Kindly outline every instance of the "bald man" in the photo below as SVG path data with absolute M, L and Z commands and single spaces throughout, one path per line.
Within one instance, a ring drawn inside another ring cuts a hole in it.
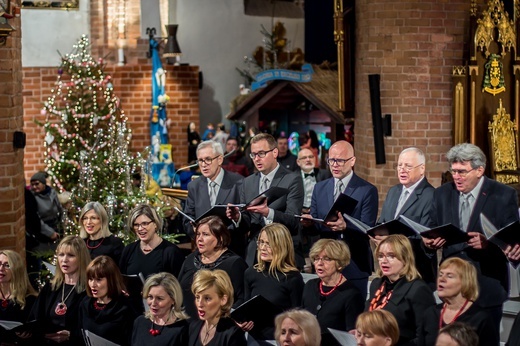
M 337 141 L 330 147 L 328 156 L 326 161 L 333 177 L 315 184 L 311 202 L 311 215 L 315 218 L 324 219 L 339 194 L 343 193 L 359 201 L 351 216 L 370 226 L 375 226 L 378 209 L 378 192 L 376 187 L 356 175 L 353 170 L 356 160 L 354 149 L 351 144 L 346 141 Z M 352 256 L 351 262 L 343 272 L 347 279 L 353 282 L 359 288 L 361 293 L 366 297 L 368 278 L 371 274 L 373 269 L 373 259 L 369 244 L 368 237 L 360 231 L 348 228 L 346 221 L 340 213 L 338 213 L 338 221 L 328 222 L 326 226 L 320 224 L 316 224 L 320 232 L 321 238 L 343 239 L 349 246 Z

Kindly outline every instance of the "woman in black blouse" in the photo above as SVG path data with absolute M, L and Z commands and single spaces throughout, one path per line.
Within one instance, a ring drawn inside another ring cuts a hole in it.
M 179 281 L 183 290 L 183 294 L 185 298 L 185 308 L 188 315 L 193 318 L 197 313 L 191 289 L 194 275 L 198 270 L 205 269 L 211 270 L 218 269 L 224 270 L 230 276 L 234 291 L 234 307 L 240 305 L 244 300 L 244 275 L 247 265 L 243 259 L 228 249 L 231 237 L 228 229 L 219 217 L 215 216 L 211 216 L 201 219 L 195 230 L 195 239 L 197 248 L 194 252 L 187 256 L 184 262 L 179 275 Z
M 108 216 L 104 207 L 98 202 L 88 202 L 83 208 L 80 214 L 80 237 L 84 239 L 92 260 L 98 256 L 103 255 L 110 256 L 118 265 L 124 246 L 122 240 L 116 237 L 110 233 Z
M 37 294 L 30 284 L 24 261 L 19 254 L 11 250 L 1 250 L 0 255 L 0 320 L 14 321 L 23 323 L 27 321 L 28 315 L 36 299 Z M 5 331 L 0 328 L 0 339 L 4 342 L 15 342 L 17 338 L 14 333 Z
M 302 303 L 303 308 L 316 315 L 322 331 L 322 344 L 336 345 L 337 341 L 330 335 L 327 328 L 348 331 L 355 329 L 355 323 L 357 318 L 363 311 L 364 298 L 354 284 L 342 275 L 342 270 L 350 263 L 350 251 L 346 243 L 340 240 L 328 239 L 321 239 L 314 244 L 310 250 L 309 255 L 314 264 L 318 278 L 307 282 L 304 289 Z
M 184 256 L 176 245 L 160 237 L 157 232 L 162 230 L 163 224 L 163 220 L 158 215 L 155 209 L 149 205 L 142 204 L 136 206 L 130 213 L 128 220 L 128 227 L 134 230 L 139 240 L 126 246 L 123 251 L 121 258 L 120 265 L 121 273 L 125 275 L 137 275 L 141 274 L 146 278 L 153 274 L 161 272 L 168 272 L 177 277 L 184 260 Z M 141 287 L 128 287 L 129 292 L 135 308 L 140 312 L 144 311 L 141 295 Z
M 89 254 L 84 241 L 80 237 L 74 236 L 67 236 L 59 242 L 56 250 L 57 262 L 55 275 L 51 282 L 46 284 L 41 291 L 36 301 L 30 314 L 29 320 L 37 320 L 44 333 L 45 340 L 61 343 L 77 344 L 81 339 L 78 324 L 78 312 L 80 303 L 86 295 L 85 290 L 87 282 L 86 275 L 86 271 L 90 258 Z
M 472 327 L 477 332 L 479 339 L 478 345 L 487 346 L 499 345 L 500 340 L 499 332 L 496 328 L 492 318 L 487 311 L 479 306 L 475 302 L 479 294 L 479 288 L 477 280 L 477 272 L 474 265 L 462 259 L 456 257 L 452 257 L 445 260 L 439 267 L 437 283 L 437 291 L 439 298 L 443 303 L 430 307 L 423 316 L 424 320 L 419 338 L 419 345 L 434 345 L 440 329 L 456 321 L 464 323 Z M 487 294 L 492 294 L 492 292 L 487 292 Z
M 138 317 L 135 321 L 132 336 L 132 345 L 136 346 L 149 345 L 159 346 L 174 345 L 183 346 L 188 345 L 188 324 L 187 320 L 188 316 L 182 311 L 183 297 L 180 285 L 176 278 L 170 273 L 162 272 L 151 276 L 146 280 L 143 291 L 143 298 L 146 299 L 149 309 L 146 315 Z
M 295 265 L 295 258 L 293 242 L 289 231 L 284 225 L 277 223 L 273 223 L 266 226 L 261 230 L 257 243 L 257 264 L 247 269 L 245 273 L 245 301 L 257 295 L 261 295 L 283 311 L 296 307 L 300 307 L 304 284 L 302 276 Z M 274 339 L 274 328 L 267 330 L 263 333 L 256 331 L 252 322 L 244 322 L 239 325 L 245 330 L 249 332 L 256 340 L 269 340 Z
M 195 304 L 197 308 L 197 314 L 199 319 L 191 322 L 189 329 L 189 346 L 244 346 L 247 344 L 244 333 L 229 316 L 230 311 L 233 304 L 233 287 L 227 272 L 217 269 L 212 271 L 208 270 L 201 270 L 196 273 L 192 286 L 192 292 L 195 297 Z
M 410 241 L 407 237 L 399 234 L 389 236 L 380 242 L 375 251 L 375 259 L 380 263 L 375 275 L 379 276 L 373 280 L 370 286 L 370 295 L 366 307 L 368 311 L 383 309 L 392 313 L 396 319 L 400 329 L 400 338 L 396 345 L 416 345 L 425 311 L 435 305 L 433 293 L 429 287 L 421 278 L 415 266 L 415 260 Z
M 103 255 L 97 257 L 91 262 L 87 268 L 87 274 L 88 282 L 87 291 L 88 297 L 83 300 L 80 306 L 79 315 L 79 325 L 82 330 L 88 331 L 117 344 L 122 345 L 130 345 L 130 335 L 128 332 L 132 327 L 135 319 L 138 315 L 131 306 L 128 300 L 124 295 L 125 289 L 122 276 L 115 262 L 108 256 Z

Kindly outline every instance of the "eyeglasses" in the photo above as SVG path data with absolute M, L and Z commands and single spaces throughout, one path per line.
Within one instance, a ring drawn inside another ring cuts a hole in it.
M 321 261 L 324 263 L 329 263 L 335 259 L 332 259 L 328 257 L 315 257 L 314 259 L 313 257 L 313 262 L 316 263 L 317 263 Z
M 137 230 L 141 228 L 145 228 L 149 226 L 152 223 L 154 223 L 154 221 L 149 221 L 145 222 L 139 223 L 134 223 L 133 226 L 134 229 Z
M 477 168 L 474 168 L 470 170 L 464 170 L 450 169 L 450 172 L 454 177 L 457 173 L 460 177 L 464 178 L 472 171 L 476 169 Z
M 10 269 L 10 264 L 7 262 L 3 263 L 0 263 L 0 267 L 3 267 L 5 269 Z
M 257 243 L 257 247 L 259 248 L 263 248 L 265 246 L 266 249 L 271 249 L 271 247 L 269 243 L 270 242 L 261 241 L 263 240 L 259 240 L 255 243 Z
M 95 222 L 100 220 L 100 218 L 98 217 L 83 217 L 82 220 L 84 222 Z
M 380 253 L 376 255 L 378 256 L 377 257 L 378 261 L 381 261 L 386 258 L 388 261 L 392 261 L 396 259 L 396 255 L 392 253 L 386 254 Z
M 338 166 L 343 166 L 350 160 L 354 158 L 354 156 L 351 157 L 347 159 L 343 159 L 327 158 L 326 161 L 329 166 L 337 165 Z
M 260 158 L 264 158 L 267 154 L 267 153 L 272 152 L 272 151 L 277 148 L 273 148 L 273 149 L 266 151 L 260 151 L 256 153 L 252 152 L 249 155 L 251 159 L 255 159 L 256 155 L 257 156 Z
M 213 161 L 214 160 L 220 156 L 222 155 L 218 155 L 212 158 L 210 158 L 198 159 L 197 162 L 199 165 L 206 164 L 206 165 L 210 165 Z
M 414 169 L 419 167 L 424 164 L 420 164 L 416 166 L 402 165 L 398 165 L 397 164 L 396 169 L 399 173 L 399 171 L 403 171 L 408 173 Z
M 305 156 L 298 158 L 299 161 L 303 161 L 308 159 L 312 160 L 316 158 L 315 157 L 314 155 L 308 155 L 310 156 Z

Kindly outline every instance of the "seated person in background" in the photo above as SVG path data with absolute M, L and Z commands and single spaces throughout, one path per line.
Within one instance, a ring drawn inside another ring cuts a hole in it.
M 474 329 L 465 324 L 461 322 L 454 322 L 454 323 L 447 325 L 440 330 L 436 341 L 435 346 L 474 346 L 479 344 L 479 339 L 477 334 Z
M 399 329 L 398 324 L 394 316 L 389 312 L 385 310 L 375 310 L 362 313 L 358 318 L 356 322 L 356 328 L 355 335 L 359 346 L 391 346 L 396 345 L 399 339 Z
M 88 297 L 81 302 L 79 309 L 79 328 L 85 331 L 88 331 L 119 345 L 130 345 L 130 331 L 138 314 L 131 306 L 130 302 L 124 294 L 125 288 L 122 275 L 113 259 L 104 255 L 96 257 L 87 268 L 87 277 L 88 281 L 87 290 Z
M 456 321 L 463 322 L 477 331 L 480 341 L 477 345 L 484 346 L 491 346 L 499 344 L 499 332 L 496 328 L 492 318 L 487 311 L 475 303 L 479 294 L 479 289 L 477 279 L 477 272 L 473 264 L 457 257 L 452 257 L 441 263 L 438 276 L 437 285 L 437 290 L 439 298 L 443 303 L 431 307 L 426 310 L 423 317 L 424 321 L 422 325 L 418 341 L 418 345 L 429 346 L 433 346 L 440 328 L 451 324 Z M 493 292 L 486 292 L 483 294 L 493 294 Z
M 1 296 L 0 309 L 0 320 L 14 321 L 23 323 L 27 321 L 29 313 L 36 299 L 37 293 L 30 284 L 23 260 L 19 254 L 11 250 L 0 250 L 0 292 Z M 13 331 L 6 331 L 0 328 L 0 340 L 9 344 L 16 344 L 18 338 Z
M 222 270 L 217 269 L 212 271 L 206 270 L 200 270 L 195 276 L 192 286 L 192 292 L 195 297 L 195 304 L 197 308 L 198 316 L 198 320 L 194 319 L 191 323 L 189 329 L 189 346 L 204 345 L 215 345 L 238 346 L 246 346 L 247 344 L 244 333 L 229 316 L 231 308 L 233 304 L 233 287 L 227 273 Z
M 298 168 L 296 156 L 291 153 L 288 149 L 288 140 L 285 135 L 281 135 L 277 137 L 277 145 L 279 152 L 277 159 L 278 163 L 285 168 L 290 171 L 297 171 Z
M 400 333 L 400 337 L 396 345 L 416 345 L 419 337 L 420 329 L 424 319 L 424 314 L 427 309 L 435 305 L 435 301 L 432 290 L 421 278 L 415 266 L 415 261 L 409 238 L 399 234 L 386 237 L 380 242 L 375 251 L 375 258 L 379 262 L 379 267 L 376 272 L 377 278 L 373 279 L 370 288 L 370 294 L 365 309 L 369 311 L 383 309 L 392 313 L 398 322 Z
M 275 320 L 275 338 L 279 345 L 304 346 L 317 346 L 321 344 L 321 336 L 320 327 L 315 316 L 305 310 L 293 309 L 294 310 L 289 310 L 277 316 Z
M 41 228 L 40 232 L 49 243 L 58 239 L 61 230 L 59 228 L 63 211 L 57 195 L 56 191 L 46 184 L 46 172 L 38 172 L 32 176 L 30 182 L 32 191 L 37 203 L 37 211 L 41 221 Z
M 172 274 L 163 272 L 150 276 L 145 282 L 142 295 L 147 302 L 149 310 L 144 316 L 140 316 L 135 320 L 132 335 L 132 346 L 154 345 L 156 346 L 169 345 L 188 346 L 188 317 L 184 312 L 182 308 L 183 304 L 183 297 L 179 282 Z
M 250 159 L 245 156 L 243 152 L 239 147 L 237 138 L 233 137 L 229 137 L 226 142 L 225 151 L 225 156 L 223 161 L 222 166 L 226 171 L 237 173 L 245 177 L 249 176 L 253 171 L 253 165 Z
M 153 178 L 151 175 L 138 172 L 132 173 L 132 183 L 135 188 L 140 189 L 142 186 L 148 197 L 155 197 L 160 198 L 163 196 L 161 188 L 157 182 Z
M 88 202 L 83 208 L 80 214 L 80 237 L 84 239 L 92 260 L 93 259 L 101 255 L 106 255 L 112 258 L 117 263 L 119 263 L 124 246 L 121 239 L 111 234 L 108 226 L 109 222 L 107 213 L 103 205 L 98 202 Z

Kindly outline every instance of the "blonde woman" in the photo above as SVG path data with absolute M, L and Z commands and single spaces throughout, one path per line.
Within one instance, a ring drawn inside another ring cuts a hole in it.
M 229 316 L 230 311 L 233 304 L 233 288 L 228 274 L 222 270 L 218 269 L 213 271 L 205 270 L 201 270 L 196 273 L 192 286 L 192 292 L 195 297 L 195 304 L 197 308 L 198 320 L 194 320 L 190 325 L 189 334 L 189 346 L 221 345 L 232 346 L 246 346 L 245 334 L 234 322 Z
M 392 346 L 396 344 L 399 339 L 399 328 L 395 317 L 389 312 L 385 310 L 372 310 L 374 311 L 365 312 L 360 315 L 359 316 L 356 322 L 356 330 L 355 334 L 358 346 Z
M 370 311 L 383 309 L 392 313 L 398 322 L 400 333 L 400 338 L 396 345 L 416 345 L 420 328 L 426 310 L 435 305 L 433 293 L 429 287 L 421 278 L 415 266 L 415 259 L 409 239 L 402 235 L 390 235 L 379 243 L 374 254 L 379 266 L 376 272 L 377 277 L 373 280 L 370 286 L 370 295 L 365 308 Z
M 28 276 L 24 262 L 18 253 L 11 250 L 1 250 L 0 255 L 0 320 L 4 320 L 20 322 L 25 322 L 32 307 L 36 299 L 37 293 L 30 284 Z M 0 329 L 0 340 L 7 342 L 15 342 L 16 340 L 14 333 L 5 332 Z
M 55 276 L 50 282 L 44 286 L 40 293 L 30 314 L 30 318 L 39 321 L 45 334 L 44 337 L 56 342 L 64 342 L 69 341 L 72 343 L 80 342 L 80 338 L 78 324 L 78 313 L 79 305 L 86 295 L 85 291 L 87 284 L 86 270 L 90 260 L 90 256 L 84 241 L 79 237 L 70 235 L 62 239 L 58 245 L 56 251 L 57 262 Z
M 321 336 L 320 327 L 316 318 L 316 317 L 306 310 L 293 309 L 285 312 L 277 316 L 275 320 L 276 331 L 275 332 L 275 338 L 279 345 L 304 346 L 319 346 L 321 343 Z
M 302 276 L 295 265 L 295 258 L 293 242 L 290 232 L 284 225 L 277 223 L 273 223 L 264 227 L 260 232 L 257 242 L 257 264 L 249 268 L 245 272 L 245 301 L 257 295 L 261 295 L 283 311 L 300 306 L 304 284 Z M 261 333 L 255 330 L 253 322 L 244 322 L 239 324 L 244 330 L 249 332 L 256 340 L 270 340 L 274 338 L 274 327 Z
M 140 346 L 143 345 L 152 345 L 156 346 L 167 345 L 177 345 L 181 346 L 188 345 L 188 316 L 182 311 L 183 299 L 182 291 L 179 283 L 175 277 L 169 273 L 163 272 L 150 276 L 146 281 L 143 290 L 143 297 L 146 301 L 149 307 L 149 311 L 143 316 L 138 317 L 135 321 L 132 336 L 132 345 Z

